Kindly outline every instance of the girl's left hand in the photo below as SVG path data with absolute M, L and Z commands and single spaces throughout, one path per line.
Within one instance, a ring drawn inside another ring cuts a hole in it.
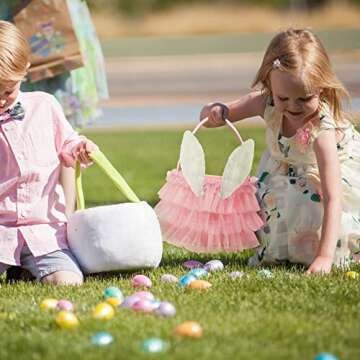
M 73 153 L 76 159 L 77 160 L 82 164 L 87 165 L 91 163 L 92 161 L 89 156 L 90 153 L 95 150 L 98 150 L 98 146 L 91 141 L 87 139 L 84 140 L 77 145 L 73 151 Z
M 324 256 L 317 256 L 312 263 L 306 272 L 306 274 L 319 273 L 330 273 L 332 265 L 333 260 L 332 257 Z

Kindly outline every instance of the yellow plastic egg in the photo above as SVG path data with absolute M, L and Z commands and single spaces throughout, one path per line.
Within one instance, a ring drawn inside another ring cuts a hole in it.
M 202 327 L 196 322 L 192 321 L 187 321 L 175 327 L 175 334 L 180 336 L 189 337 L 199 338 L 202 337 L 203 333 Z
M 346 277 L 353 279 L 358 279 L 359 277 L 359 273 L 355 271 L 349 271 L 345 273 Z
M 94 308 L 93 313 L 93 317 L 97 319 L 105 320 L 109 320 L 113 318 L 115 314 L 114 307 L 107 303 L 105 303 L 104 302 L 99 304 Z
M 121 302 L 122 304 L 122 300 L 123 299 L 114 297 L 110 297 L 106 299 L 106 302 L 110 304 L 111 305 L 116 308 L 116 307 L 120 306 Z
M 56 309 L 58 302 L 58 300 L 51 298 L 47 298 L 49 299 L 44 299 L 40 304 L 40 309 L 45 311 L 50 310 L 52 310 Z
M 59 327 L 63 329 L 69 329 L 69 330 L 77 328 L 79 326 L 79 322 L 76 316 L 73 312 L 69 311 L 61 310 L 57 315 L 55 319 L 56 322 Z
M 191 282 L 190 282 L 188 286 L 186 287 L 193 289 L 197 289 L 204 290 L 208 289 L 213 285 L 209 282 L 204 280 L 195 280 Z

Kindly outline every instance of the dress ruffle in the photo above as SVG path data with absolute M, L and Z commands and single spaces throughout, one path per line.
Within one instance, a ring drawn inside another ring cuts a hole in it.
M 259 245 L 254 232 L 260 229 L 263 225 L 263 221 L 258 214 L 259 206 L 255 194 L 257 189 L 255 184 L 256 178 L 248 177 L 242 185 L 229 197 L 225 199 L 220 198 L 221 177 L 207 175 L 204 182 L 203 194 L 199 197 L 194 194 L 184 178 L 181 171 L 173 170 L 168 172 L 166 182 L 159 192 L 160 200 L 155 209 L 158 216 L 165 240 L 173 245 L 184 247 L 189 250 L 199 252 L 239 251 L 244 249 L 253 248 Z

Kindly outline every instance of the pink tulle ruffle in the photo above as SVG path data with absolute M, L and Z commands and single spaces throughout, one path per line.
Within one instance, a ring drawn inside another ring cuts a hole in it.
M 258 214 L 259 206 L 255 195 L 256 191 L 255 178 L 248 177 L 243 184 L 236 189 L 231 196 L 226 199 L 220 198 L 221 177 L 206 175 L 203 190 L 203 194 L 199 197 L 194 194 L 180 171 L 173 170 L 168 172 L 166 182 L 159 192 L 160 202 L 156 205 L 155 210 L 159 219 L 165 241 L 192 251 L 200 252 L 239 251 L 244 249 L 253 248 L 259 245 L 254 232 L 263 226 L 263 221 Z

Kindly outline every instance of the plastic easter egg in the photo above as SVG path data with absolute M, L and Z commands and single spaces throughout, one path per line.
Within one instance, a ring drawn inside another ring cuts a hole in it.
M 105 299 L 110 298 L 118 298 L 122 300 L 124 299 L 124 297 L 122 291 L 117 287 L 109 287 L 105 289 L 103 293 L 103 296 Z
M 146 291 L 138 291 L 131 295 L 136 296 L 137 296 L 142 299 L 145 299 L 150 300 L 150 301 L 155 299 L 154 295 L 150 292 Z
M 131 308 L 135 311 L 138 312 L 147 313 L 151 313 L 154 309 L 152 302 L 152 301 L 144 299 L 140 299 L 133 304 Z
M 325 353 L 320 353 L 313 359 L 316 360 L 339 360 L 337 359 L 339 358 L 334 355 L 330 353 L 327 353 L 323 352 Z
M 185 287 L 189 285 L 192 281 L 196 280 L 196 277 L 193 275 L 191 274 L 187 274 L 183 276 L 179 279 L 179 282 L 178 282 L 180 286 Z
M 149 288 L 152 286 L 152 282 L 151 281 L 147 276 L 143 275 L 135 275 L 132 280 L 132 283 L 133 287 L 137 288 L 138 287 L 144 287 Z
M 49 298 L 48 299 L 44 299 L 40 304 L 40 309 L 45 311 L 49 310 L 53 310 L 57 308 L 58 301 L 57 299 Z
M 59 310 L 74 311 L 74 306 L 71 301 L 64 299 L 62 299 L 58 301 L 56 308 Z
M 358 279 L 359 277 L 359 273 L 355 271 L 348 271 L 347 273 L 346 271 L 346 275 L 345 273 L 346 277 L 347 277 L 351 279 Z
M 104 320 L 109 320 L 113 318 L 115 314 L 114 307 L 107 303 L 100 303 L 94 308 L 93 313 L 93 317 L 97 319 Z
M 162 317 L 172 317 L 176 315 L 176 309 L 174 305 L 172 303 L 164 301 L 165 302 L 161 302 L 159 306 L 155 311 L 156 315 L 158 315 Z
M 159 338 L 149 338 L 143 342 L 141 347 L 142 351 L 149 353 L 156 353 L 165 352 L 168 348 L 169 347 L 168 343 Z
M 163 282 L 175 283 L 178 282 L 178 278 L 175 276 L 171 274 L 165 274 L 161 276 L 160 280 Z
M 209 272 L 214 272 L 221 271 L 225 268 L 224 267 L 223 263 L 219 260 L 211 260 L 204 265 L 204 269 L 208 271 Z
M 158 309 L 161 303 L 161 301 L 156 299 L 152 300 L 150 300 L 150 301 L 152 305 L 153 310 L 154 310 Z
M 272 272 L 270 270 L 266 269 L 261 269 L 263 270 L 259 270 L 257 274 L 258 274 L 258 276 L 265 278 L 272 278 L 273 276 Z
M 56 316 L 55 320 L 58 326 L 63 329 L 69 329 L 69 330 L 77 328 L 79 326 L 79 322 L 76 316 L 73 312 L 62 310 Z
M 245 273 L 243 272 L 237 271 L 233 271 L 235 272 L 231 272 L 227 275 L 232 279 L 235 279 L 244 277 L 245 275 Z
M 98 346 L 105 346 L 111 344 L 113 341 L 113 337 L 110 333 L 104 332 L 98 332 L 100 333 L 96 333 L 91 339 L 91 343 Z
M 108 297 L 107 299 L 106 297 L 106 302 L 115 308 L 119 307 L 122 303 L 123 300 L 121 298 L 113 297 Z
M 210 282 L 203 280 L 195 280 L 191 282 L 190 282 L 188 286 L 187 287 L 191 289 L 195 289 L 204 290 L 208 289 L 213 286 L 212 285 Z
M 198 279 L 200 279 L 204 277 L 208 277 L 209 276 L 209 272 L 205 269 L 203 268 L 193 268 L 190 272 L 189 270 L 189 274 L 193 275 Z
M 181 336 L 186 337 L 190 337 L 199 338 L 203 335 L 203 331 L 201 326 L 196 322 L 192 321 L 187 321 L 175 327 L 175 334 Z
M 199 268 L 203 267 L 203 263 L 199 262 L 201 261 L 193 260 L 187 260 L 189 261 L 185 261 L 182 265 L 186 268 L 188 269 Z
M 132 308 L 132 306 L 133 304 L 141 299 L 142 298 L 137 295 L 131 295 L 127 297 L 126 297 L 122 303 L 121 303 L 120 307 L 123 308 Z

